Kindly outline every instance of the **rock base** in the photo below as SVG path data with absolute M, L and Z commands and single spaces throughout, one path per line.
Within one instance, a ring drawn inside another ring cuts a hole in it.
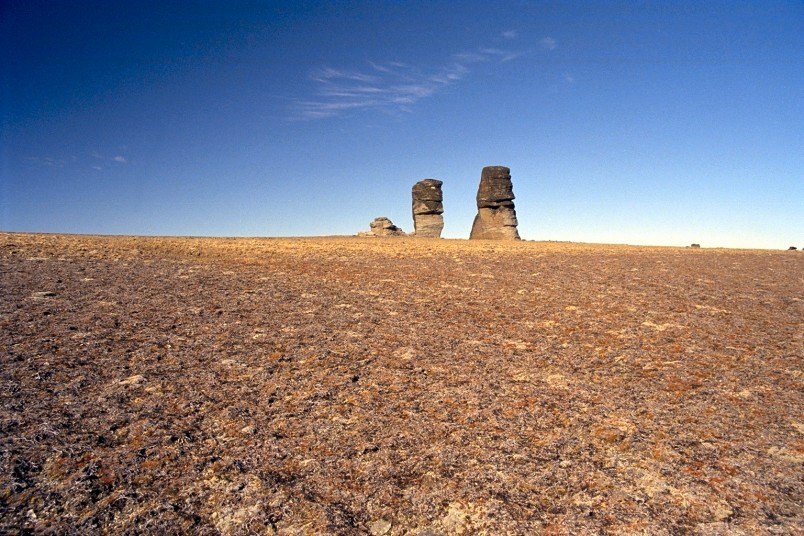
M 499 207 L 497 208 L 480 208 L 474 221 L 470 237 L 472 239 L 505 240 L 516 240 L 520 239 L 517 228 L 518 222 L 513 207 Z

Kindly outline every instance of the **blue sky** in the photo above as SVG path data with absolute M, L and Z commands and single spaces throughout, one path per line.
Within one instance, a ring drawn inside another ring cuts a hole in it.
M 445 238 L 467 238 L 476 212 L 475 196 L 482 166 L 510 166 L 523 239 L 639 244 L 779 248 L 804 245 L 804 113 L 804 5 L 800 2 L 335 2 L 119 2 L 6 0 L 0 4 L 1 113 L 0 148 L 0 230 L 81 233 L 229 236 L 282 236 L 355 234 L 379 215 L 411 232 L 410 189 L 421 178 L 444 180 Z

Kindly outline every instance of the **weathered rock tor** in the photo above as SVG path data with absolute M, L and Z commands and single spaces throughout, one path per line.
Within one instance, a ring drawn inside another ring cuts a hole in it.
M 390 219 L 386 217 L 376 217 L 370 224 L 370 231 L 358 233 L 361 236 L 376 236 L 380 237 L 393 236 L 405 236 L 406 233 L 400 228 L 394 225 Z
M 443 182 L 435 179 L 425 179 L 416 183 L 412 189 L 412 210 L 414 223 L 415 235 L 419 237 L 425 237 L 440 238 L 444 226 L 443 215 L 443 194 L 441 188 Z
M 473 224 L 470 239 L 515 240 L 520 239 L 517 228 L 518 223 L 513 201 L 515 198 L 509 168 L 502 166 L 489 166 L 483 168 L 477 196 L 478 213 Z

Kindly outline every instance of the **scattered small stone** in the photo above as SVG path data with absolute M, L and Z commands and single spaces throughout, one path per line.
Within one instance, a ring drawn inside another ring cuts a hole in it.
M 136 386 L 144 383 L 145 379 L 143 375 L 139 374 L 128 377 L 118 383 L 121 385 L 127 385 Z
M 392 524 L 388 521 L 384 519 L 377 519 L 370 524 L 368 528 L 372 536 L 381 536 L 386 534 L 390 531 Z
M 731 517 L 734 513 L 732 508 L 726 501 L 720 500 L 711 505 L 710 505 L 712 517 L 713 517 L 715 521 L 723 521 Z

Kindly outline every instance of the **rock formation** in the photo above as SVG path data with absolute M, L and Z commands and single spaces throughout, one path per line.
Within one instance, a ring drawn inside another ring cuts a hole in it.
M 470 239 L 516 240 L 520 238 L 517 229 L 518 223 L 513 201 L 514 197 L 509 168 L 501 166 L 489 166 L 483 168 L 477 196 L 478 213 L 473 224 Z
M 442 181 L 431 179 L 425 179 L 416 183 L 412 189 L 412 207 L 415 235 L 419 237 L 430 237 L 439 238 L 443 229 L 443 206 Z
M 405 236 L 405 233 L 398 227 L 391 222 L 391 220 L 386 217 L 376 217 L 370 224 L 370 231 L 364 232 L 360 232 L 358 236 L 378 236 L 382 237 L 387 236 Z

